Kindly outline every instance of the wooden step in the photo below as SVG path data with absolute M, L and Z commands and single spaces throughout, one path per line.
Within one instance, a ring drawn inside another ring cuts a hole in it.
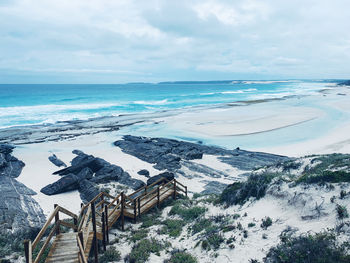
M 72 232 L 74 233 L 64 233 L 57 235 L 53 243 L 45 262 L 49 263 L 58 262 L 79 262 L 78 257 L 77 234 L 77 233 Z

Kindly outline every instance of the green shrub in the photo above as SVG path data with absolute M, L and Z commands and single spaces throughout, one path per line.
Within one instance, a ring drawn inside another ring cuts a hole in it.
M 148 233 L 148 230 L 144 229 L 139 229 L 141 230 L 133 231 L 132 230 L 132 234 L 130 238 L 130 239 L 132 242 L 136 242 L 147 237 Z
M 350 182 L 350 173 L 349 173 L 345 171 L 332 171 L 326 170 L 324 171 L 320 171 L 316 173 L 312 173 L 308 172 L 296 180 L 297 183 L 307 183 L 309 184 L 318 183 L 320 184 L 331 183 Z
M 220 201 L 228 204 L 229 205 L 235 205 L 239 204 L 243 205 L 250 197 L 255 197 L 253 198 L 259 199 L 265 196 L 267 187 L 268 187 L 272 180 L 276 175 L 267 173 L 265 174 L 251 174 L 245 182 L 236 182 L 228 186 L 222 193 L 220 197 Z
M 319 233 L 312 235 L 313 234 L 302 235 L 298 237 L 287 237 L 277 246 L 270 249 L 267 255 L 264 259 L 265 263 L 313 263 L 346 263 L 350 262 L 350 256 L 346 253 L 347 249 L 344 245 L 339 245 L 337 244 L 335 235 L 330 233 Z
M 206 209 L 207 208 L 196 206 L 188 208 L 185 207 L 180 204 L 175 204 L 171 209 L 169 213 L 171 215 L 178 215 L 187 221 L 191 221 L 194 220 L 205 213 Z
M 159 219 L 160 213 L 151 213 L 149 214 L 145 214 L 141 216 L 141 219 L 142 223 L 141 228 L 148 228 L 154 225 L 160 224 L 162 222 Z
M 143 239 L 133 247 L 129 255 L 129 261 L 131 262 L 138 263 L 142 263 L 147 261 L 151 253 L 159 254 L 159 253 L 163 248 L 163 247 L 157 240 L 153 239 Z
M 207 239 L 209 246 L 215 250 L 219 248 L 222 242 L 223 243 L 225 241 L 224 237 L 221 235 L 217 233 L 214 233 L 210 235 Z
M 196 222 L 195 222 L 191 228 L 192 232 L 192 234 L 195 234 L 200 232 L 205 229 L 209 228 L 212 224 L 211 220 L 207 219 L 201 219 Z
M 99 262 L 101 263 L 105 263 L 110 262 L 117 261 L 121 260 L 121 256 L 120 252 L 116 250 L 116 248 L 112 246 L 113 247 L 110 247 L 105 251 L 101 257 L 99 257 Z
M 248 224 L 248 228 L 254 227 L 256 224 L 252 222 Z
M 181 235 L 182 229 L 185 224 L 183 220 L 179 220 L 167 219 L 162 222 L 162 223 L 164 226 L 161 231 L 161 234 L 167 234 L 172 237 L 177 237 Z
M 169 263 L 197 263 L 197 259 L 195 257 L 188 253 L 184 252 L 178 252 L 173 254 L 168 262 Z
M 269 217 L 264 217 L 266 218 L 262 219 L 261 228 L 266 229 L 270 226 L 272 225 L 272 219 Z
M 336 211 L 337 211 L 337 215 L 338 219 L 342 219 L 350 217 L 349 216 L 347 209 L 345 206 L 340 206 L 342 205 L 337 204 Z

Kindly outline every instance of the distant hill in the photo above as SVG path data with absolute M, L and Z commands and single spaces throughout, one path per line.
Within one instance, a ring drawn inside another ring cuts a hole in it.
M 350 86 L 350 80 L 346 80 L 348 81 L 344 81 L 337 84 L 339 85 L 344 86 Z

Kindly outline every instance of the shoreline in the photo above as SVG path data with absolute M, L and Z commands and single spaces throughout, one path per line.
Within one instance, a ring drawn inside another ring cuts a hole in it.
M 87 121 L 72 121 L 60 122 L 53 125 L 42 125 L 23 128 L 0 129 L 0 141 L 13 143 L 18 146 L 14 151 L 14 156 L 24 161 L 26 165 L 18 180 L 39 193 L 34 198 L 43 208 L 46 215 L 53 209 L 53 200 L 58 197 L 70 210 L 77 211 L 80 206 L 80 199 L 77 191 L 51 196 L 40 193 L 41 188 L 57 180 L 59 176 L 51 175 L 54 171 L 59 169 L 49 162 L 48 158 L 53 152 L 68 165 L 74 156 L 71 152 L 76 149 L 103 159 L 113 164 L 119 165 L 134 178 L 144 181 L 148 179 L 136 173 L 143 168 L 149 170 L 151 176 L 161 173 L 149 164 L 121 151 L 118 147 L 113 146 L 112 143 L 127 134 L 155 137 L 161 137 L 202 143 L 206 145 L 216 145 L 225 149 L 234 149 L 238 147 L 247 150 L 297 157 L 313 154 L 331 153 L 335 152 L 350 153 L 350 117 L 350 109 L 347 105 L 350 100 L 350 89 L 338 88 L 313 96 L 284 99 L 252 104 L 247 107 L 234 107 L 224 104 L 208 107 L 198 107 L 194 110 L 182 109 L 145 114 L 122 115 L 117 117 L 107 117 L 94 118 Z M 194 192 L 204 191 L 204 181 L 215 181 L 226 184 L 238 179 L 245 172 L 229 168 L 216 160 L 214 156 L 203 156 L 203 160 L 197 161 L 198 165 L 206 165 L 220 171 L 232 174 L 232 177 L 218 179 L 212 178 L 182 177 L 185 183 L 191 186 Z M 347 122 L 338 121 L 336 126 L 324 131 L 318 128 L 319 122 L 321 126 L 333 116 L 322 108 L 318 107 L 319 103 L 332 110 L 343 113 Z M 311 138 L 282 144 L 274 144 L 274 140 L 278 139 L 277 135 L 287 138 L 293 138 L 300 129 L 307 131 L 307 127 L 312 127 Z M 229 131 L 241 131 L 245 132 L 226 136 L 219 135 Z M 339 89 L 347 95 L 338 96 Z M 243 144 L 245 140 L 249 141 L 248 147 Z M 73 199 L 78 201 L 69 202 Z

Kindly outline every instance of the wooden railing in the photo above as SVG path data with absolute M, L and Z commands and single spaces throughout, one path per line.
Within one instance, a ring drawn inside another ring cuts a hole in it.
M 54 205 L 55 209 L 54 210 L 32 243 L 31 240 L 25 240 L 24 242 L 25 254 L 26 262 L 33 263 L 31 262 L 38 263 L 42 256 L 49 245 L 52 238 L 56 233 L 56 235 L 60 234 L 60 226 L 62 225 L 71 228 L 76 232 L 78 228 L 77 221 L 78 223 L 78 216 L 71 212 L 56 204 Z M 35 249 L 36 248 L 51 224 L 51 223 L 54 218 L 55 222 L 52 228 L 37 255 L 34 260 L 32 254 Z M 60 212 L 73 218 L 74 224 L 69 223 L 60 219 L 59 214 Z

